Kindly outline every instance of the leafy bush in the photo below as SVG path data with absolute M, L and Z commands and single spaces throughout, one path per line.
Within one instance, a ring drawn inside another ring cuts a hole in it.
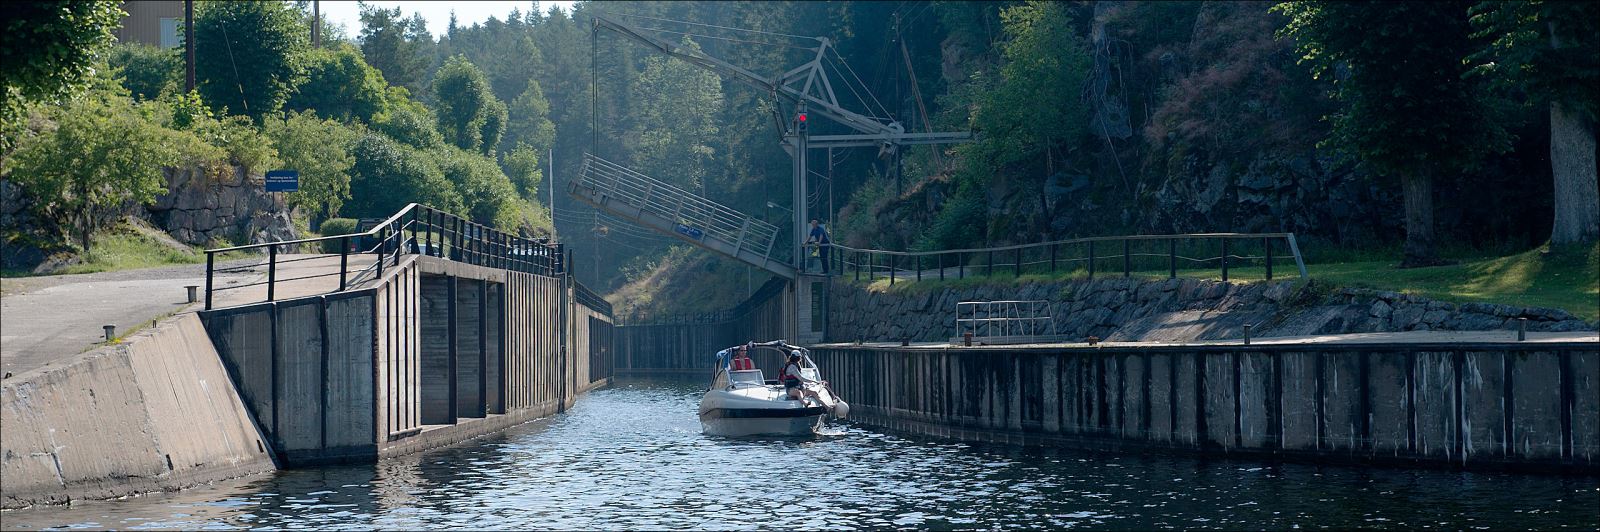
M 259 119 L 278 110 L 305 78 L 303 55 L 308 46 L 309 28 L 302 22 L 300 12 L 287 2 L 204 2 L 196 9 L 193 35 L 196 45 L 196 87 L 207 103 L 217 108 Z
M 388 103 L 385 112 L 375 117 L 372 126 L 377 130 L 395 140 L 415 148 L 426 149 L 444 144 L 443 137 L 436 128 L 434 113 L 421 104 L 410 99 L 407 91 L 403 88 L 391 87 L 387 96 Z
M 515 211 L 518 198 L 510 181 L 491 158 L 450 146 L 445 146 L 430 152 L 444 178 L 454 185 L 454 190 L 465 201 L 467 214 L 474 222 L 508 228 L 518 225 Z
M 399 143 L 383 135 L 369 133 L 360 138 L 350 153 L 355 162 L 351 170 L 351 199 L 341 211 L 348 215 L 366 217 L 385 217 L 393 214 L 408 203 L 414 201 L 450 212 L 461 213 L 465 211 L 462 199 L 450 181 L 446 180 L 434 160 L 426 153 Z
M 283 118 L 268 118 L 263 128 L 282 155 L 285 167 L 300 171 L 300 189 L 286 196 L 289 204 L 308 212 L 313 222 L 337 215 L 344 202 L 350 197 L 350 170 L 354 163 L 349 151 L 360 136 L 359 132 L 332 120 L 320 120 L 310 113 L 292 113 Z
M 353 119 L 366 123 L 385 110 L 387 84 L 379 71 L 366 63 L 353 45 L 342 44 L 333 50 L 317 49 L 306 54 L 308 78 L 285 104 L 286 110 L 313 111 L 320 116 L 347 121 Z
M 319 229 L 319 233 L 324 236 L 335 236 L 356 233 L 358 220 L 351 218 L 329 218 L 323 222 Z M 340 241 L 335 240 L 333 241 L 326 241 L 322 243 L 323 253 L 339 253 Z
M 139 43 L 125 43 L 114 47 L 109 58 L 109 65 L 114 69 L 119 69 L 123 87 L 127 88 L 135 98 L 145 100 L 156 99 L 165 94 L 179 91 L 183 80 L 183 63 L 177 49 L 170 49 Z
M 34 134 L 23 138 L 16 151 L 4 160 L 0 172 L 27 190 L 30 196 L 38 200 L 41 214 L 71 228 L 84 252 L 90 251 L 93 232 L 116 217 L 124 204 L 149 202 L 166 189 L 162 169 L 180 162 L 181 134 L 162 127 L 133 104 L 126 90 L 112 80 L 100 75 L 89 93 L 46 110 Z

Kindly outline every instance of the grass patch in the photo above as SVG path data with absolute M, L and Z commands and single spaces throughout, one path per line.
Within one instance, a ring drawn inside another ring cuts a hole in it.
M 1312 277 L 1344 286 L 1389 290 L 1452 302 L 1483 302 L 1522 306 L 1560 308 L 1591 322 L 1600 317 L 1600 245 L 1586 250 L 1569 250 L 1553 253 L 1538 249 L 1508 256 L 1467 261 L 1452 265 L 1422 268 L 1398 269 L 1396 260 L 1321 264 L 1309 266 Z
M 173 243 L 161 241 L 146 233 L 124 223 L 94 235 L 91 252 L 83 256 L 84 260 L 76 264 L 70 265 L 55 273 L 72 274 L 137 269 L 183 264 L 199 263 L 204 261 L 205 255 L 187 247 L 174 247 Z
M 1377 257 L 1366 252 L 1325 253 L 1321 262 L 1307 264 L 1308 276 L 1331 285 L 1392 291 L 1450 302 L 1482 302 L 1521 306 L 1560 308 L 1591 322 L 1600 318 L 1600 245 L 1586 249 L 1571 249 L 1550 253 L 1543 248 L 1499 257 L 1461 258 L 1457 264 L 1424 268 L 1398 269 L 1398 259 Z M 997 268 L 991 276 L 983 266 L 968 266 L 965 278 L 957 279 L 949 271 L 945 280 L 938 280 L 936 272 L 925 272 L 922 283 L 902 276 L 891 286 L 888 278 L 854 280 L 853 271 L 846 271 L 842 279 L 862 285 L 870 291 L 903 294 L 919 294 L 947 288 L 962 289 L 984 286 L 1011 286 L 1031 282 L 1052 282 L 1090 278 L 1086 268 L 1051 273 L 1025 270 L 1019 277 L 1011 267 Z M 1265 266 L 1255 261 L 1229 267 L 1228 281 L 1253 282 L 1266 280 Z M 1120 256 L 1097 261 L 1096 278 L 1123 278 Z M 1166 279 L 1171 273 L 1168 269 L 1147 264 L 1134 266 L 1128 276 L 1140 279 Z M 1178 278 L 1221 280 L 1220 267 L 1177 269 Z M 1275 261 L 1273 279 L 1292 279 L 1299 276 L 1294 264 Z

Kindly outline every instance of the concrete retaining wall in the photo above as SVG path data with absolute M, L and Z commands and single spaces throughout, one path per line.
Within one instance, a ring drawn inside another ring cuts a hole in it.
M 1110 341 L 1181 341 L 1241 338 L 1243 326 L 1250 324 L 1256 337 L 1432 330 L 1472 331 L 1516 329 L 1524 318 L 1529 331 L 1594 331 L 1600 324 L 1584 321 L 1562 310 L 1478 303 L 1458 304 L 1398 293 L 1360 289 L 1326 289 L 1294 280 L 1242 283 L 1195 279 L 1146 280 L 1116 277 L 1012 285 L 999 279 L 992 284 L 952 288 L 935 283 L 905 283 L 891 291 L 871 290 L 863 285 L 840 279 L 830 285 L 828 339 L 836 342 L 945 341 L 957 335 L 955 317 L 957 301 L 1048 300 L 1056 332 L 1078 340 L 1093 335 Z
M 153 328 L 128 336 L 121 344 L 102 348 L 66 365 L 49 366 L 7 378 L 0 388 L 4 408 L 0 408 L 0 449 L 0 506 L 11 508 L 81 499 L 109 498 L 150 491 L 171 490 L 275 469 L 265 437 L 257 430 L 239 394 L 235 392 L 199 320 L 191 313 L 165 319 Z
M 913 348 L 831 345 L 815 348 L 814 355 L 835 390 L 852 405 L 851 419 L 898 430 L 964 439 L 1105 449 L 1154 449 L 1226 455 L 1237 454 L 1328 461 L 1600 473 L 1600 350 L 1593 341 L 1489 344 L 1358 344 L 1112 347 L 1104 348 Z

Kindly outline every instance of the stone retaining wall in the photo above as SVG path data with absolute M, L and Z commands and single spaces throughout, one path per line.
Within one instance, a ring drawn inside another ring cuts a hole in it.
M 1357 289 L 1324 290 L 1320 283 L 1293 281 L 1234 283 L 1196 279 L 1146 280 L 1108 278 L 1100 279 L 955 288 L 910 286 L 890 292 L 868 290 L 864 285 L 841 281 L 835 282 L 830 295 L 828 341 L 943 341 L 956 335 L 956 302 L 1003 300 L 1048 300 L 1057 333 L 1075 339 L 1093 336 L 1115 341 L 1179 341 L 1239 338 L 1245 325 L 1251 325 L 1255 336 L 1287 336 L 1423 330 L 1481 331 L 1517 328 L 1524 317 L 1529 331 L 1595 331 L 1600 325 L 1579 319 L 1564 310 L 1479 303 L 1456 304 L 1392 292 Z
M 242 168 L 235 167 L 222 176 L 208 176 L 195 168 L 166 168 L 167 192 L 146 208 L 152 221 L 179 241 L 193 245 L 209 245 L 215 240 L 238 243 L 255 243 L 294 240 L 296 236 L 288 211 L 282 200 L 264 191 L 264 178 L 259 175 L 247 175 Z

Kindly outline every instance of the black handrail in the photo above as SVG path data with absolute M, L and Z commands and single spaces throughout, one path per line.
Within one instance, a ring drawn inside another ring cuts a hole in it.
M 276 299 L 276 285 L 282 282 L 333 276 L 339 277 L 338 292 L 361 283 L 369 272 L 373 280 L 382 278 L 385 265 L 398 266 L 404 254 L 428 255 L 469 264 L 549 276 L 564 274 L 568 271 L 564 244 L 528 238 L 504 232 L 422 204 L 410 203 L 398 212 L 364 232 L 212 249 L 207 250 L 205 310 L 213 309 L 213 293 L 263 284 L 267 285 L 267 302 Z M 278 279 L 277 271 L 278 264 L 306 260 L 310 258 L 278 260 L 278 251 L 304 245 L 321 245 L 328 242 L 338 242 L 340 264 L 337 272 Z M 267 249 L 267 281 L 215 288 L 215 260 L 218 253 L 259 250 Z M 376 255 L 373 264 L 352 271 L 349 259 L 353 246 L 370 237 L 377 239 L 376 243 L 355 253 Z
M 1177 278 L 1179 260 L 1220 268 L 1222 280 L 1228 280 L 1230 266 L 1236 268 L 1240 261 L 1262 261 L 1267 280 L 1273 277 L 1274 243 L 1280 241 L 1286 246 L 1301 278 L 1308 276 L 1294 233 L 1201 233 L 1194 234 L 1109 236 L 1081 238 L 986 248 L 971 248 L 916 252 L 864 249 L 835 244 L 806 244 L 807 248 L 829 247 L 825 272 L 830 275 L 851 275 L 856 279 L 874 280 L 880 276 L 887 276 L 891 285 L 897 281 L 923 280 L 924 257 L 933 256 L 937 271 L 927 273 L 943 281 L 948 267 L 955 266 L 954 278 L 966 278 L 969 263 L 973 257 L 986 257 L 977 267 L 982 267 L 987 275 L 994 275 L 997 266 L 1008 269 L 1019 278 L 1027 267 L 1037 267 L 1054 273 L 1061 263 L 1084 263 L 1089 277 L 1095 277 L 1098 265 L 1108 259 L 1119 259 L 1123 277 L 1132 276 L 1134 257 L 1165 257 L 1168 277 Z M 1212 256 L 1196 258 L 1179 255 L 1178 241 L 1213 241 L 1220 241 L 1220 254 Z M 1248 242 L 1260 241 L 1262 255 L 1246 255 L 1230 252 L 1230 242 Z M 1165 253 L 1134 252 L 1134 242 L 1167 242 Z M 1119 242 L 1122 253 L 1097 253 L 1095 244 L 1101 242 Z M 1088 257 L 1063 257 L 1060 252 L 1062 248 L 1082 244 Z M 955 264 L 947 266 L 945 255 L 955 255 Z M 1036 260 L 1028 261 L 1023 254 L 1033 250 Z M 802 273 L 817 269 L 807 265 L 801 269 Z M 1010 258 L 1010 262 L 996 261 L 998 251 L 1001 258 Z

